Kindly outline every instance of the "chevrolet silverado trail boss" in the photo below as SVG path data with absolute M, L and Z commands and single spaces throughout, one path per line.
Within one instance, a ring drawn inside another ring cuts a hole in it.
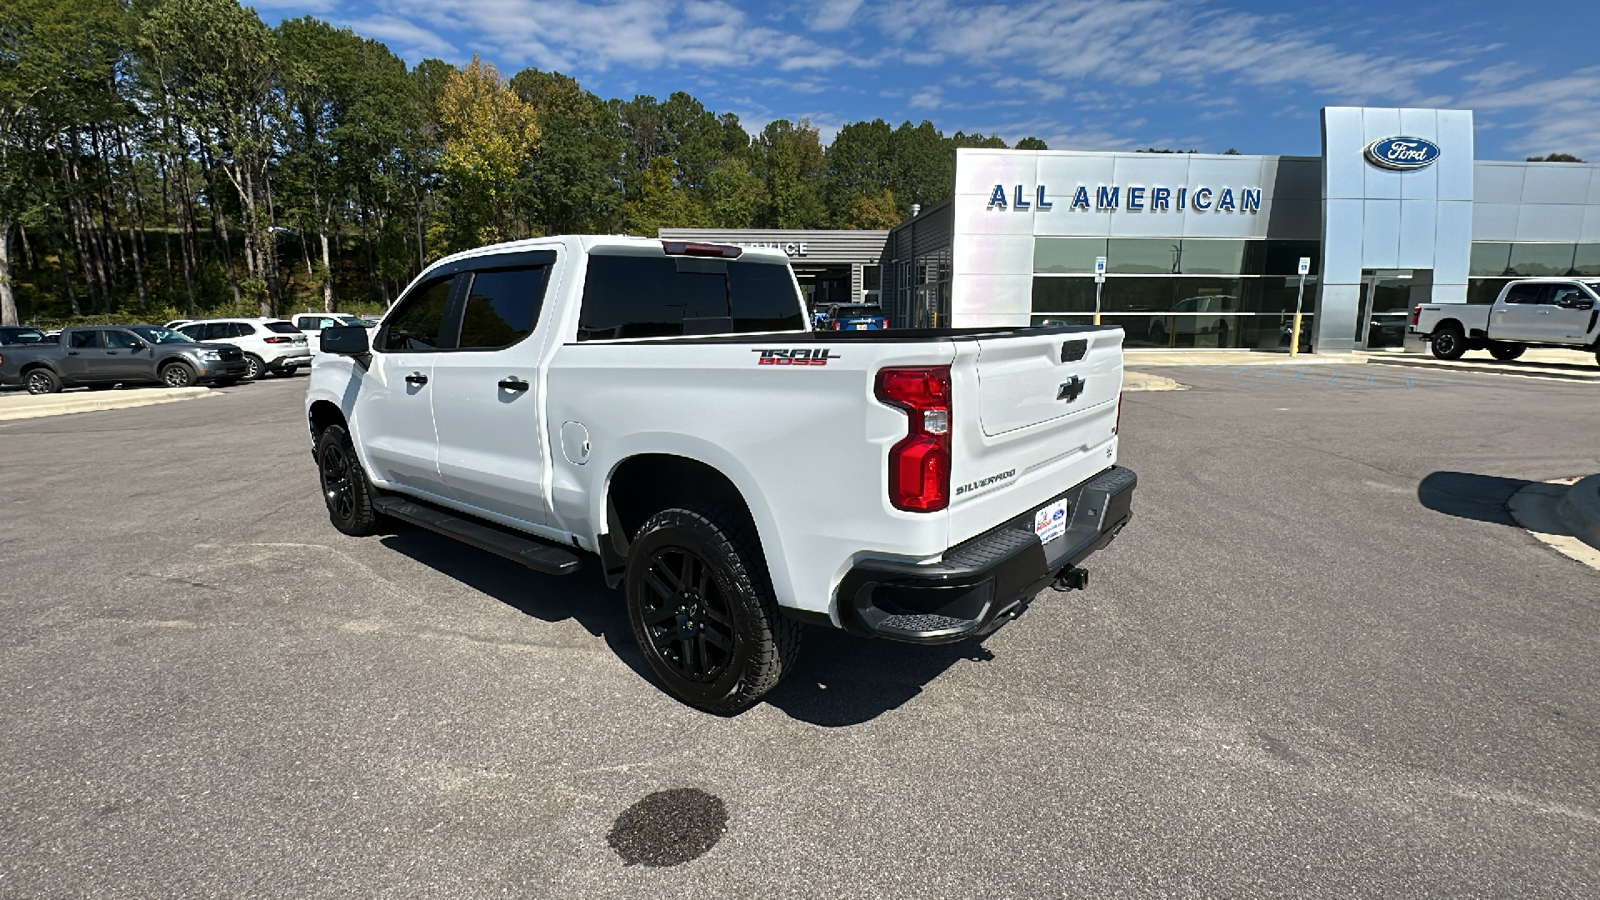
M 1536 278 L 1508 282 L 1492 305 L 1449 303 L 1414 306 L 1410 331 L 1427 339 L 1434 357 L 1444 360 L 1458 359 L 1469 350 L 1487 350 L 1496 360 L 1507 361 L 1519 358 L 1528 346 L 1580 349 L 1595 353 L 1600 364 L 1600 279 Z
M 800 291 L 782 253 L 634 237 L 548 237 L 484 248 L 439 260 L 414 281 L 376 329 L 333 327 L 323 330 L 305 407 L 323 494 L 334 527 L 351 536 L 375 533 L 385 518 L 422 526 L 552 575 L 574 572 L 583 553 L 595 556 L 608 586 L 623 585 L 630 626 L 653 672 L 674 696 L 704 710 L 731 714 L 763 696 L 795 663 L 802 622 L 930 645 L 985 634 L 1017 614 L 1045 586 L 1084 587 L 1083 559 L 1110 542 L 1129 520 L 1135 475 L 1116 465 L 1123 362 L 1120 327 L 1078 326 L 1009 329 L 810 331 Z M 826 459 L 833 477 L 822 493 L 805 473 Z

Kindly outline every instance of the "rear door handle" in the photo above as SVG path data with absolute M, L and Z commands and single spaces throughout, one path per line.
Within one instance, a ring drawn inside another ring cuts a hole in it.
M 502 389 L 515 392 L 522 392 L 527 391 L 530 385 L 527 381 L 511 376 L 499 381 L 498 386 Z
M 408 384 L 419 386 L 424 385 L 429 381 L 428 377 L 419 373 L 415 373 L 406 376 L 404 380 Z

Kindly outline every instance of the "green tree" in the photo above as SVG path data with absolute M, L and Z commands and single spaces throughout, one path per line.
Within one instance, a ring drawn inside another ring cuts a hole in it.
M 827 216 L 819 188 L 827 164 L 817 130 L 804 118 L 797 124 L 781 119 L 768 124 L 757 140 L 762 165 L 767 197 L 766 225 L 777 228 L 819 228 L 826 224 Z
M 892 133 L 890 145 L 890 161 L 892 177 L 889 186 L 900 204 L 902 213 L 907 214 L 912 203 L 927 206 L 937 202 L 949 194 L 953 184 L 954 155 L 951 145 L 929 121 L 924 120 L 918 127 L 905 122 Z
M 742 155 L 727 157 L 711 174 L 704 189 L 711 227 L 724 228 L 747 228 L 753 226 L 766 203 L 765 183 Z
M 827 169 L 824 176 L 823 193 L 832 222 L 844 227 L 859 227 L 846 224 L 853 219 L 853 205 L 858 198 L 876 198 L 889 191 L 893 176 L 891 153 L 892 127 L 881 118 L 867 122 L 855 122 L 844 125 L 826 150 Z
M 582 89 L 577 81 L 559 73 L 547 73 L 529 68 L 511 78 L 511 88 L 535 109 L 542 137 L 531 166 L 518 183 L 518 193 L 536 223 L 535 230 L 545 233 L 600 232 L 616 230 L 621 222 L 623 197 L 619 172 L 624 144 L 615 118 L 605 101 Z
M 1024 150 L 1049 150 L 1048 146 L 1045 141 L 1033 136 L 1028 136 L 1018 141 L 1015 149 Z
M 710 226 L 710 221 L 706 209 L 686 190 L 678 184 L 676 169 L 671 160 L 663 155 L 652 160 L 641 177 L 638 197 L 628 201 L 625 207 L 629 233 L 650 237 L 656 236 L 659 228 L 700 228 Z
M 1526 161 L 1546 162 L 1582 163 L 1586 161 L 1570 153 L 1550 153 L 1544 156 L 1531 156 L 1526 158 Z
M 503 202 L 509 198 L 510 188 L 540 139 L 535 109 L 510 90 L 507 80 L 492 66 L 475 57 L 464 70 L 458 70 L 445 85 L 440 98 L 440 118 L 446 140 L 439 165 L 446 177 L 468 194 L 475 203 L 468 211 L 478 226 L 475 230 L 478 241 L 489 244 L 512 237 Z
M 852 199 L 849 214 L 845 224 L 847 228 L 860 229 L 889 229 L 898 225 L 903 219 L 892 192 L 886 189 L 876 195 L 861 195 Z

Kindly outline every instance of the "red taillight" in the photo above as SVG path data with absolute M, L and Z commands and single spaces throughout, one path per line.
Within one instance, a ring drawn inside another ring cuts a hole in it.
M 272 336 L 264 338 L 264 342 L 271 344 L 292 343 L 293 339 L 289 337 L 277 336 Z
M 887 329 L 888 327 L 886 318 L 879 317 L 876 321 L 880 329 Z
M 842 330 L 841 323 L 837 320 L 832 320 L 830 326 L 831 330 Z
M 1421 306 L 1419 305 L 1413 308 L 1411 316 L 1410 323 L 1413 327 L 1418 324 L 1420 316 Z
M 890 449 L 888 464 L 888 497 L 895 508 L 907 511 L 926 512 L 945 509 L 949 504 L 951 459 L 950 446 L 951 383 L 949 366 L 888 369 L 879 370 L 875 394 L 880 401 L 906 411 L 908 418 L 908 434 Z
M 679 255 L 713 257 L 733 259 L 740 257 L 743 251 L 740 247 L 708 243 L 663 241 L 664 252 L 668 255 Z

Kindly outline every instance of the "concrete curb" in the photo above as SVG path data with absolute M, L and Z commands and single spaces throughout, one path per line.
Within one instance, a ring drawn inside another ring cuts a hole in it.
M 1463 371 L 1587 382 L 1600 382 L 1600 366 L 1590 372 L 1576 371 L 1510 363 L 1502 364 L 1491 363 L 1374 357 L 1368 360 L 1368 364 L 1432 369 L 1438 371 Z
M 1130 371 L 1124 371 L 1123 392 L 1150 392 L 1186 390 L 1187 386 L 1167 377 L 1140 372 Z
M 1600 550 L 1600 473 L 1582 479 L 1569 487 L 1558 503 L 1557 509 L 1563 520 L 1572 531 L 1573 535 L 1592 547 Z
M 1506 503 L 1506 508 L 1516 522 L 1537 540 L 1565 556 L 1600 572 L 1600 549 L 1575 535 L 1575 529 L 1561 510 L 1565 499 L 1578 480 L 1574 477 L 1558 479 L 1548 482 L 1529 484 L 1512 495 Z
M 1287 352 L 1267 351 L 1239 351 L 1211 350 L 1192 352 L 1164 350 L 1134 350 L 1125 353 L 1125 363 L 1140 369 L 1159 367 L 1207 367 L 1314 365 L 1360 365 L 1368 362 L 1368 355 L 1358 352 L 1334 354 L 1300 354 L 1291 358 Z
M 0 421 L 18 420 L 94 411 L 133 408 L 175 402 L 209 396 L 215 393 L 211 388 L 201 387 L 121 390 L 66 394 L 0 396 Z

